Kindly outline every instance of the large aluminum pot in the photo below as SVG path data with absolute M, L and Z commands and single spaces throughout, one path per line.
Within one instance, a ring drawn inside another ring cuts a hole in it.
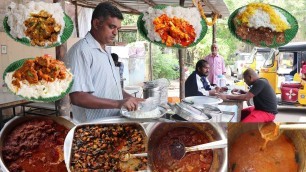
M 68 120 L 62 117 L 51 116 L 45 117 L 47 116 L 36 116 L 29 115 L 25 116 L 17 116 L 12 119 L 5 124 L 0 133 L 0 165 L 1 169 L 3 172 L 7 172 L 9 171 L 5 165 L 3 160 L 2 151 L 3 146 L 7 135 L 17 126 L 32 119 L 51 119 L 60 124 L 68 128 L 69 129 L 73 128 L 75 125 L 75 124 Z
M 293 143 L 296 149 L 296 158 L 299 166 L 298 171 L 299 172 L 305 172 L 306 170 L 306 164 L 305 166 L 306 161 L 305 156 L 306 158 L 306 131 L 304 130 L 284 130 L 283 134 L 285 134 Z M 228 150 L 230 150 L 231 146 L 234 142 L 241 134 L 249 131 L 252 130 L 258 129 L 258 123 L 250 123 L 246 124 L 240 123 L 229 123 L 228 126 Z
M 176 122 L 172 123 L 156 123 L 151 126 L 148 126 L 147 129 L 149 129 L 149 134 L 148 132 L 149 137 L 148 146 L 148 160 L 149 160 L 148 164 L 151 170 L 154 171 L 154 166 L 152 156 L 155 152 L 154 151 L 155 146 L 159 143 L 162 137 L 171 130 L 175 128 L 182 127 L 186 127 L 197 130 L 201 132 L 207 136 L 211 141 L 226 139 L 225 127 L 221 127 L 221 124 L 226 124 L 224 123 L 201 123 L 179 122 Z M 213 159 L 212 166 L 210 170 L 210 172 L 226 172 L 227 168 L 227 148 L 223 148 L 225 149 L 217 149 L 213 150 Z

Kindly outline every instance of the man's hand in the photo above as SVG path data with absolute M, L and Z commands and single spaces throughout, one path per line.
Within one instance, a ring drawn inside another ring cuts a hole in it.
M 222 92 L 220 93 L 228 91 L 228 87 L 221 87 L 220 91 L 218 92 Z
M 145 101 L 145 99 L 132 97 L 129 97 L 120 101 L 120 108 L 124 107 L 129 111 L 136 111 L 138 108 L 138 104 L 141 102 Z
M 246 94 L 246 91 L 239 89 L 234 89 L 230 92 L 233 94 Z
M 227 95 L 225 94 L 218 94 L 217 97 L 222 99 L 223 100 L 227 100 Z

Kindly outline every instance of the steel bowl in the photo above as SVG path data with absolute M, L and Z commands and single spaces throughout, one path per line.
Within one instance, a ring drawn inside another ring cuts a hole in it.
M 148 143 L 148 163 L 150 170 L 154 172 L 154 164 L 152 156 L 155 152 L 154 151 L 155 146 L 158 145 L 159 142 L 163 136 L 171 130 L 175 128 L 182 127 L 186 127 L 194 129 L 200 131 L 204 134 L 212 141 L 224 139 L 226 139 L 226 133 L 224 127 L 220 127 L 222 123 L 197 123 L 176 122 L 172 123 L 155 123 L 148 127 L 146 127 L 150 129 L 148 134 L 149 138 Z M 213 152 L 213 160 L 210 172 L 216 172 L 214 171 L 222 172 L 226 172 L 228 160 L 227 159 L 227 148 L 223 148 L 225 149 L 214 149 Z
M 306 171 L 306 167 L 305 165 L 306 161 L 305 156 L 306 158 L 306 131 L 304 130 L 284 130 L 283 133 L 284 134 L 292 141 L 296 149 L 296 159 L 298 163 L 298 172 L 304 172 Z M 250 123 L 246 124 L 240 123 L 229 123 L 228 126 L 228 150 L 230 150 L 231 146 L 238 137 L 242 134 L 251 130 L 259 129 L 258 128 L 258 123 Z
M 74 123 L 70 121 L 65 118 L 61 117 L 51 116 L 45 117 L 47 116 L 36 116 L 28 115 L 26 116 L 17 116 L 12 119 L 5 124 L 0 133 L 0 166 L 2 171 L 5 172 L 9 172 L 9 171 L 5 165 L 4 162 L 2 154 L 2 149 L 7 135 L 17 126 L 32 119 L 51 119 L 60 124 L 64 126 L 69 129 L 73 128 L 75 125 Z

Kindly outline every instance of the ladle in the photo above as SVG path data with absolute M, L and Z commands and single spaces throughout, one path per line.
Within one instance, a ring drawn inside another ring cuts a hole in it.
M 177 139 L 178 140 L 174 140 L 174 142 L 170 145 L 170 149 L 171 157 L 175 159 L 179 160 L 183 158 L 187 152 L 198 151 L 210 149 L 225 148 L 227 147 L 227 139 L 216 141 L 211 142 L 199 145 L 188 147 L 184 147 L 186 146 L 182 143 Z
M 306 124 L 283 124 L 271 122 L 267 123 L 259 123 L 258 128 L 262 138 L 266 141 L 261 149 L 262 150 L 266 148 L 266 145 L 268 141 L 272 141 L 277 139 L 281 134 L 281 130 L 305 130 L 306 128 Z
M 146 157 L 147 155 L 147 153 L 144 153 L 132 154 L 126 151 L 123 151 L 119 153 L 119 157 L 120 161 L 124 161 L 124 162 L 137 157 Z
M 306 123 L 304 124 L 283 124 L 271 122 L 267 123 L 259 123 L 258 127 L 261 134 L 263 138 L 269 137 L 270 138 L 274 140 L 276 138 L 281 134 L 280 130 L 302 130 L 306 129 Z

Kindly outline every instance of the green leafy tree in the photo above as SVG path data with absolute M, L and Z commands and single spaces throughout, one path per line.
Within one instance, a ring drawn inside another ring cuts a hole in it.
M 172 79 L 177 79 L 179 76 L 179 72 L 177 69 L 177 68 L 179 65 L 178 60 L 175 55 L 174 53 L 163 54 L 160 47 L 159 47 L 155 45 L 153 47 L 152 45 L 154 53 L 152 57 L 153 61 L 153 79 L 163 78 Z

